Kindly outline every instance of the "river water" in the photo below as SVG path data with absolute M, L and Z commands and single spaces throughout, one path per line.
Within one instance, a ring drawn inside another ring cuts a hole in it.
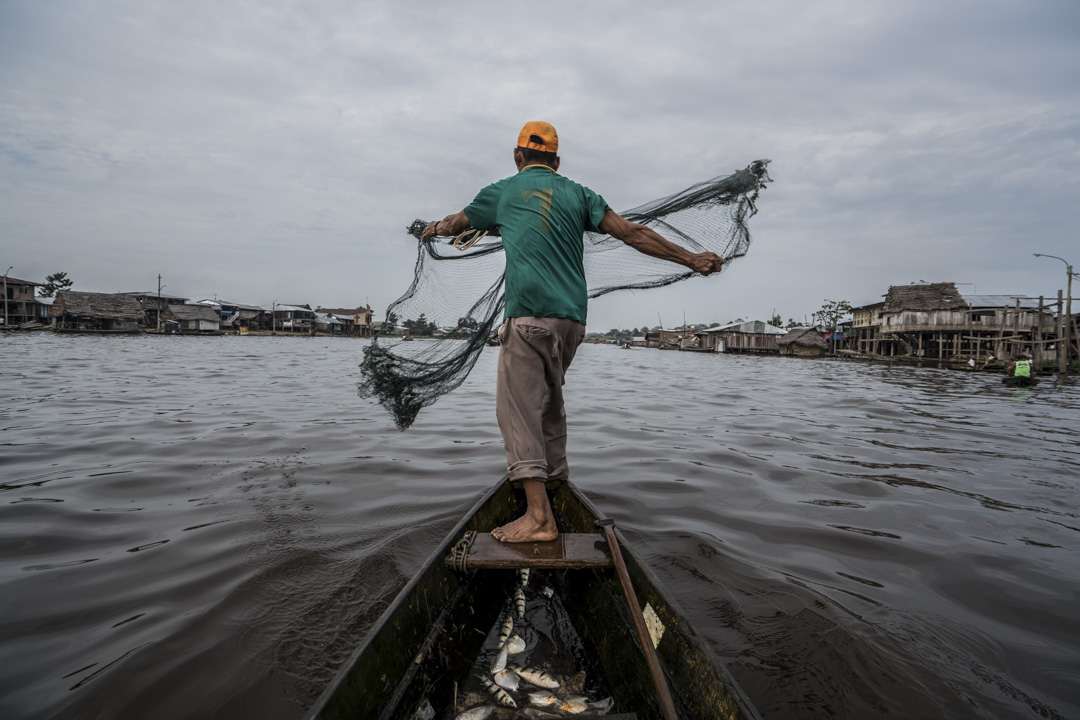
M 480 494 L 499 478 L 505 464 L 494 416 L 495 349 L 486 350 L 466 384 L 423 412 L 410 431 L 398 432 L 383 409 L 355 395 L 363 340 L 265 337 L 56 336 L 42 333 L 0 336 L 0 718 L 299 718 L 394 596 Z M 708 355 L 585 345 L 578 354 L 567 385 L 572 478 L 619 526 L 767 718 L 1078 718 L 1080 707 L 1080 384 L 1046 379 L 1034 389 L 1006 389 L 997 376 L 838 361 Z

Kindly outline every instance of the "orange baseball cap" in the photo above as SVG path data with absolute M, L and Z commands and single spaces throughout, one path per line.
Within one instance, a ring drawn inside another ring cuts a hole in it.
M 558 153 L 558 136 L 554 127 L 548 123 L 540 121 L 529 121 L 520 131 L 517 143 L 518 147 L 532 149 L 544 152 Z

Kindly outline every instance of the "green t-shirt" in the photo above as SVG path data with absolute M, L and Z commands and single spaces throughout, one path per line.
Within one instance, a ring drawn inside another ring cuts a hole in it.
M 587 311 L 587 288 L 583 264 L 583 232 L 599 230 L 599 225 L 608 207 L 602 197 L 585 187 L 559 175 L 546 166 L 532 165 L 509 177 L 485 187 L 464 210 L 472 227 L 482 230 L 498 229 L 502 237 L 506 258 L 505 287 L 505 316 L 568 318 L 585 324 Z

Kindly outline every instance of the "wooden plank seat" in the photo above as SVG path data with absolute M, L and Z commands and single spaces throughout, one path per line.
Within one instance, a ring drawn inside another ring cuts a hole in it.
M 561 533 L 555 540 L 548 542 L 518 543 L 503 543 L 497 540 L 489 533 L 476 533 L 465 560 L 465 568 L 469 570 L 480 569 L 505 569 L 528 568 L 565 569 L 603 568 L 614 567 L 604 535 L 596 533 Z M 454 568 L 454 558 L 452 554 L 445 562 Z

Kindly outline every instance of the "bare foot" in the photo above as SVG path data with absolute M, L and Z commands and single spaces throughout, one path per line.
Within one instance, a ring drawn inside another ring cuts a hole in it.
M 540 542 L 555 540 L 558 536 L 558 531 L 553 518 L 549 520 L 536 520 L 527 513 L 521 517 L 492 531 L 492 536 L 499 541 L 507 543 Z

